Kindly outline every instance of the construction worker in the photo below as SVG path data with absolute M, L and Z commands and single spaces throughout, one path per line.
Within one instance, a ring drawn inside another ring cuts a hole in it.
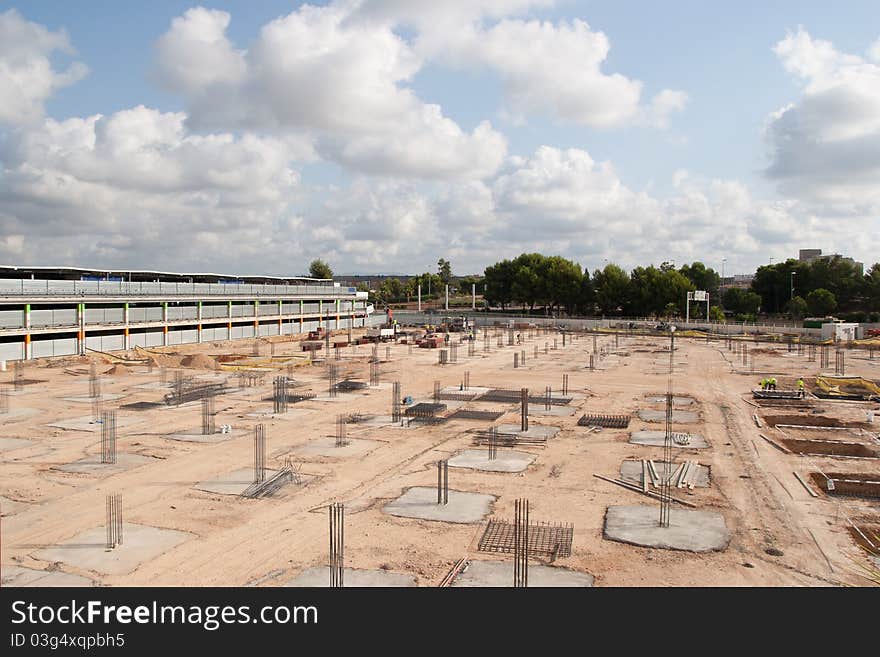
M 775 377 L 771 377 L 769 380 L 769 389 L 775 391 L 777 382 Z
M 769 379 L 765 378 L 760 381 L 761 389 L 762 390 L 767 390 L 768 382 L 768 380 Z
M 797 381 L 797 386 L 799 397 L 804 398 L 805 396 L 805 383 L 802 376 Z

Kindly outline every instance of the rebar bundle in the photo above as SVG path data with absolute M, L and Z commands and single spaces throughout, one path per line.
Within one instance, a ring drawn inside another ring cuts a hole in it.
M 665 418 L 664 453 L 663 459 L 666 464 L 666 469 L 660 483 L 660 512 L 659 525 L 664 528 L 669 527 L 672 498 L 672 478 L 673 450 L 674 438 L 672 428 L 673 409 L 674 405 L 673 386 L 674 333 L 670 331 L 670 367 L 667 386 Z
M 503 348 L 504 346 L 504 342 L 503 337 L 499 336 L 497 339 L 497 347 L 499 348 Z
M 282 414 L 287 412 L 288 408 L 288 392 L 287 388 L 288 384 L 288 380 L 286 376 L 276 376 L 273 382 L 273 410 L 274 414 Z
M 101 464 L 115 464 L 117 461 L 117 449 L 116 451 L 117 435 L 116 410 L 110 410 L 101 412 Z
M 434 404 L 439 404 L 440 400 L 441 392 L 441 388 L 440 381 L 434 381 L 433 396 Z
M 552 388 L 548 385 L 545 390 L 545 410 L 551 410 L 552 400 Z
M 497 427 L 492 427 L 490 431 L 490 435 L 488 443 L 488 460 L 491 461 L 496 460 L 497 456 L 497 448 L 498 444 Z
M 557 350 L 558 348 L 558 339 L 556 338 L 554 338 L 553 343 L 553 350 Z
M 106 495 L 106 545 L 107 549 L 113 549 L 123 544 L 122 496 L 121 494 Z
M 835 374 L 841 376 L 845 376 L 845 351 L 841 349 L 837 349 L 835 353 Z
M 390 362 L 391 358 L 391 348 L 390 346 L 386 346 L 385 351 L 385 360 Z
M 341 502 L 329 505 L 329 530 L 330 534 L 329 543 L 329 556 L 330 588 L 340 588 L 344 586 L 344 506 Z
M 396 423 L 401 420 L 401 385 L 399 381 L 395 381 L 392 385 L 392 421 Z
M 380 380 L 380 371 L 378 362 L 370 363 L 370 387 L 378 387 Z
M 464 391 L 468 391 L 470 387 L 470 374 L 469 370 L 464 372 L 462 388 Z
M 515 543 L 514 554 L 514 587 L 523 588 L 528 587 L 529 530 L 529 500 L 524 498 L 515 500 L 514 539 Z
M 214 396 L 206 393 L 201 397 L 201 405 L 202 435 L 213 435 L 215 432 L 215 411 Z
M 5 414 L 9 412 L 9 398 L 8 391 L 5 386 L 0 389 L 0 414 Z
M 568 394 L 569 377 L 569 375 L 564 373 L 562 376 L 562 392 L 563 396 Z
M 266 479 L 266 442 L 265 425 L 259 424 L 254 427 L 254 483 L 264 482 Z
M 440 349 L 438 353 L 438 362 L 441 366 L 447 364 L 448 360 L 448 349 Z
M 549 342 L 545 341 L 544 346 L 544 351 L 545 355 L 549 354 Z
M 467 352 L 468 357 L 473 357 L 475 354 L 475 341 L 473 340 L 469 340 L 468 343 L 468 354 Z
M 15 361 L 13 366 L 14 370 L 14 389 L 17 393 L 23 389 L 24 381 L 24 369 L 22 361 Z
M 100 385 L 100 380 L 97 374 L 96 365 L 92 362 L 90 366 L 89 391 L 89 396 L 92 398 L 97 398 L 101 396 Z
M 521 431 L 524 432 L 528 431 L 529 426 L 528 417 L 528 413 L 529 395 L 528 388 L 521 388 Z
M 458 345 L 453 342 L 450 346 L 450 363 L 457 363 L 458 351 Z
M 96 423 L 101 421 L 102 404 L 100 398 L 96 397 L 92 399 L 91 403 L 92 415 L 92 422 Z
M 349 444 L 349 442 L 346 436 L 346 416 L 341 414 L 336 417 L 336 440 L 335 447 L 343 447 Z
M 437 463 L 437 504 L 448 505 L 448 460 L 439 460 Z
M 335 398 L 337 395 L 337 391 L 336 387 L 338 375 L 337 366 L 335 363 L 329 363 L 328 366 L 329 394 L 330 398 Z
M 526 360 L 526 352 L 525 350 L 521 350 L 521 354 L 520 359 L 522 365 L 525 366 Z
M 514 352 L 513 365 L 514 369 L 519 367 L 519 354 Z

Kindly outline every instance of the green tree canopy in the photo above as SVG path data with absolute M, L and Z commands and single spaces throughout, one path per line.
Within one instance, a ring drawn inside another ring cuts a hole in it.
M 315 259 L 310 263 L 309 270 L 309 274 L 311 278 L 324 279 L 330 279 L 334 276 L 332 270 L 326 262 L 320 259 Z
M 806 296 L 806 302 L 809 313 L 814 316 L 825 316 L 834 312 L 837 307 L 837 301 L 834 294 L 828 290 L 820 288 L 812 291 Z
M 803 297 L 799 296 L 795 296 L 786 306 L 786 311 L 792 319 L 798 320 L 803 319 L 808 311 L 807 303 Z
M 437 263 L 438 267 L 438 274 L 443 284 L 448 284 L 451 282 L 453 274 L 452 273 L 452 267 L 450 262 L 442 258 L 439 258 Z
M 596 270 L 593 275 L 593 283 L 598 307 L 603 314 L 615 315 L 620 314 L 623 308 L 627 306 L 630 287 L 630 278 L 622 268 L 615 264 L 610 263 L 601 270 Z

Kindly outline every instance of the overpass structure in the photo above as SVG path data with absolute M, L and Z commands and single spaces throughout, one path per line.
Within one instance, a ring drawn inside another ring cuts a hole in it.
M 89 350 L 110 351 L 191 343 L 305 333 L 321 326 L 332 329 L 367 326 L 372 307 L 367 304 L 366 293 L 321 279 L 141 271 L 115 271 L 52 267 L 0 267 L 0 360 L 17 360 L 79 354 Z

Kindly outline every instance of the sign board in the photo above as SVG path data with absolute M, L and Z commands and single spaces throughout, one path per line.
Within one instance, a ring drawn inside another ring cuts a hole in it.
M 706 301 L 708 296 L 706 291 L 697 290 L 693 292 L 693 301 Z

